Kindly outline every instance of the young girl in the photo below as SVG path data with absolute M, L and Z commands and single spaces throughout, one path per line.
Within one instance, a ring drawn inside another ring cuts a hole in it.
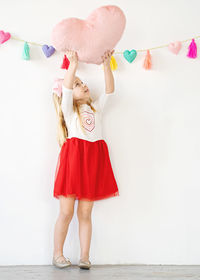
M 102 135 L 101 121 L 103 110 L 107 100 L 114 94 L 114 80 L 110 64 L 110 59 L 114 51 L 107 51 L 102 58 L 105 80 L 105 91 L 94 102 L 91 98 L 89 88 L 75 75 L 78 64 L 78 57 L 76 52 L 69 50 L 66 54 L 70 62 L 69 68 L 66 72 L 63 82 L 60 79 L 60 86 L 62 90 L 62 99 L 59 95 L 55 87 L 53 91 L 53 98 L 58 118 L 58 141 L 61 148 L 59 155 L 55 173 L 54 188 L 54 197 L 60 200 L 60 211 L 59 216 L 56 222 L 54 234 L 54 242 L 53 265 L 61 268 L 66 267 L 71 265 L 70 259 L 63 256 L 63 247 L 67 232 L 74 213 L 74 206 L 75 200 L 78 200 L 77 215 L 79 223 L 79 232 L 81 251 L 81 255 L 79 261 L 78 267 L 88 269 L 92 266 L 89 258 L 89 254 L 92 230 L 91 215 L 94 201 L 103 199 L 119 195 L 118 187 L 114 175 L 111 164 L 107 145 Z

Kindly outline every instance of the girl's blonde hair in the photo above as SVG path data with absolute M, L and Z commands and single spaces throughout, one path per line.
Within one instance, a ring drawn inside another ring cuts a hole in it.
M 57 140 L 60 147 L 62 147 L 63 143 L 67 140 L 68 136 L 68 130 L 64 117 L 61 106 L 62 100 L 62 95 L 61 93 L 61 97 L 56 94 L 58 93 L 53 92 L 53 101 L 56 112 L 58 122 L 57 131 Z M 82 125 L 81 117 L 80 112 L 80 104 L 77 100 L 73 99 L 73 111 L 76 112 L 77 112 L 81 128 L 83 132 L 84 133 L 85 133 L 84 129 Z M 89 101 L 86 102 L 94 112 L 96 112 L 95 108 L 91 104 L 93 100 L 91 99 L 93 98 L 89 97 Z

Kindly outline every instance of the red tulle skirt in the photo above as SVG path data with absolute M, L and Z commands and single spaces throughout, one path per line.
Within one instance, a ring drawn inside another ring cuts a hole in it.
M 103 199 L 115 196 L 119 196 L 119 190 L 114 175 L 110 160 L 108 148 L 106 143 L 103 139 L 92 142 L 75 137 L 67 139 L 62 146 L 59 154 L 55 174 L 53 196 L 58 199 L 60 195 L 67 197 L 73 197 L 78 200 L 80 199 L 92 201 Z

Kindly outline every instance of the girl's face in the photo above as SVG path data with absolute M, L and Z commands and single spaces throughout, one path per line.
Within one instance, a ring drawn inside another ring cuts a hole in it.
M 81 81 L 78 77 L 75 77 L 73 85 L 73 95 L 74 99 L 79 100 L 86 101 L 90 96 L 90 92 L 86 84 Z

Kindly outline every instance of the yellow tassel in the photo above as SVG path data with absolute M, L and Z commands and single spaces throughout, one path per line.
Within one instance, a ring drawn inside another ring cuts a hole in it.
M 117 63 L 114 57 L 115 56 L 111 56 L 110 65 L 112 71 L 116 70 L 118 67 Z M 102 62 L 101 66 L 102 64 L 102 69 L 104 69 L 104 66 Z
M 116 70 L 118 66 L 116 61 L 114 57 L 115 56 L 111 56 L 110 64 L 111 68 L 112 71 Z
M 146 70 L 148 70 L 152 68 L 152 64 L 151 55 L 149 51 L 148 49 L 146 55 L 143 66 Z

